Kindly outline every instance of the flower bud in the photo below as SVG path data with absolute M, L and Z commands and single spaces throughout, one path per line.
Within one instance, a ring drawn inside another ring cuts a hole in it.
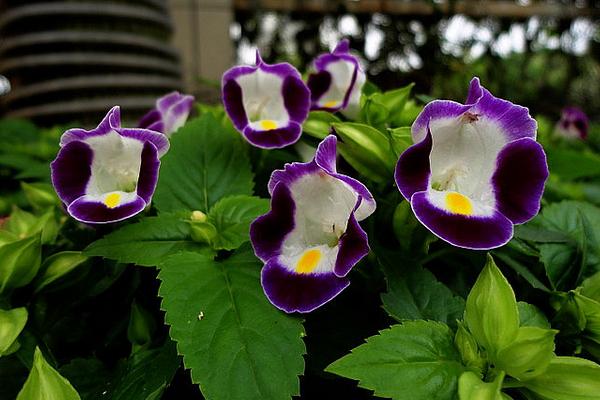
M 574 357 L 554 357 L 545 372 L 531 380 L 525 382 L 525 387 L 540 397 L 545 399 L 560 400 L 597 400 L 600 392 L 600 366 L 593 362 L 585 359 Z
M 193 240 L 200 243 L 211 244 L 217 235 L 217 231 L 214 225 L 208 222 L 199 222 L 193 221 L 191 224 L 191 236 Z
M 133 302 L 131 310 L 129 323 L 127 331 L 128 340 L 133 344 L 135 350 L 135 347 L 139 347 L 143 348 L 148 347 L 151 343 L 153 335 L 156 329 L 156 324 L 151 314 L 140 306 L 135 302 Z
M 0 310 L 0 357 L 10 354 L 17 350 L 19 346 L 18 345 L 17 339 L 24 327 L 26 323 L 28 315 L 26 308 L 22 307 L 6 311 L 4 310 Z
M 38 234 L 27 238 L 4 244 L 0 248 L 0 293 L 4 292 L 8 289 L 18 288 L 26 285 L 30 283 L 36 275 L 40 267 L 41 261 L 41 235 Z
M 31 183 L 21 182 L 21 187 L 28 201 L 34 209 L 44 209 L 60 205 L 60 201 L 56 195 L 51 185 L 43 183 Z
M 502 400 L 503 396 L 501 392 L 502 383 L 504 378 L 504 373 L 502 372 L 497 376 L 493 382 L 487 383 L 482 381 L 478 375 L 471 371 L 466 371 L 460 376 L 458 384 L 458 392 L 460 400 Z
M 481 356 L 477 343 L 473 337 L 464 326 L 463 324 L 459 322 L 454 342 L 461 356 L 463 364 L 470 368 L 482 372 L 486 362 Z

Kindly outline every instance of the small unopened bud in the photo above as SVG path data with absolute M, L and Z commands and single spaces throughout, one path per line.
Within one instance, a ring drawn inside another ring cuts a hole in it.
M 204 212 L 197 210 L 196 210 L 192 212 L 191 216 L 191 220 L 193 221 L 202 222 L 206 222 L 207 218 L 207 216 Z

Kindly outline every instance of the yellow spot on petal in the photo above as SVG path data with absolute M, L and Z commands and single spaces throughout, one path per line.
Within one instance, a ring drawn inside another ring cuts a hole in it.
M 319 262 L 321 258 L 321 251 L 317 249 L 313 249 L 305 252 L 304 253 L 299 260 L 296 266 L 296 272 L 302 274 L 306 274 L 310 273 L 315 269 Z
M 276 121 L 272 120 L 261 120 L 259 124 L 262 130 L 272 130 L 277 128 L 277 124 Z
M 120 202 L 121 198 L 121 194 L 119 193 L 109 193 L 104 200 L 104 204 L 109 208 L 114 208 L 118 206 Z
M 333 101 L 328 101 L 323 104 L 324 107 L 327 108 L 334 108 L 338 106 L 339 104 L 339 102 L 335 100 L 331 100 Z
M 473 211 L 473 206 L 471 200 L 467 197 L 459 193 L 455 192 L 451 192 L 446 195 L 445 201 L 447 209 L 451 212 L 455 214 L 466 215 L 472 215 Z

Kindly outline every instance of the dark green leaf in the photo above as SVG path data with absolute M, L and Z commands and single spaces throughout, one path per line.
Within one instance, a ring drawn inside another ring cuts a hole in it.
M 245 145 L 240 135 L 224 128 L 208 113 L 189 122 L 172 137 L 170 151 L 163 157 L 158 186 L 154 198 L 154 204 L 161 213 L 182 210 L 199 210 L 205 212 L 222 197 L 237 194 L 252 194 L 253 176 Z
M 183 355 L 185 366 L 191 369 L 193 383 L 198 383 L 205 397 L 211 400 L 257 400 L 286 399 L 299 394 L 298 376 L 303 372 L 305 347 L 302 338 L 304 331 L 300 320 L 278 310 L 267 301 L 260 285 L 260 264 L 248 246 L 242 246 L 231 257 L 221 261 L 215 261 L 201 254 L 187 253 L 171 257 L 161 267 L 159 277 L 162 282 L 159 292 L 163 299 L 162 307 L 166 312 L 166 322 L 171 326 L 170 335 L 177 343 L 179 353 Z
M 83 253 L 88 256 L 100 256 L 126 263 L 133 263 L 143 266 L 156 266 L 168 256 L 184 251 L 201 251 L 208 254 L 212 251 L 207 247 L 193 241 L 190 236 L 190 224 L 181 217 L 174 215 L 161 215 L 157 217 L 148 217 L 135 224 L 125 226 L 88 246 Z
M 368 339 L 366 343 L 352 350 L 350 354 L 336 361 L 325 370 L 352 379 L 359 380 L 359 386 L 373 390 L 377 396 L 401 400 L 409 399 L 414 400 L 448 400 L 456 398 L 458 378 L 465 370 L 460 361 L 460 357 L 454 346 L 452 332 L 446 324 L 430 321 L 415 321 L 393 326 Z
M 541 328 L 549 329 L 551 326 L 548 320 L 544 314 L 535 306 L 531 304 L 521 301 L 517 303 L 519 314 L 520 322 L 520 326 L 538 327 Z

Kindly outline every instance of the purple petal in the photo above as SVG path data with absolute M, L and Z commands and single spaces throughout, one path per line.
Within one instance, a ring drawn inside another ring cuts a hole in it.
M 222 93 L 222 98 L 225 110 L 237 130 L 242 131 L 249 123 L 243 103 L 242 98 L 242 90 L 238 83 L 233 79 L 226 80 L 227 73 L 223 78 Z M 235 75 L 231 73 L 230 75 Z
M 475 250 L 487 250 L 499 247 L 505 244 L 513 237 L 513 223 L 498 211 L 490 216 L 468 216 L 450 213 L 434 206 L 429 200 L 426 192 L 418 192 L 411 197 L 411 205 L 417 219 L 433 233 L 437 236 L 455 246 Z
M 337 54 L 345 54 L 349 53 L 350 47 L 350 43 L 348 39 L 342 39 L 337 45 L 332 53 Z
M 311 73 L 308 77 L 307 84 L 310 90 L 311 94 L 311 108 L 316 110 L 316 105 L 321 97 L 325 94 L 330 87 L 332 82 L 331 74 L 327 71 L 323 70 L 315 73 Z
M 250 226 L 250 239 L 256 255 L 264 262 L 279 255 L 282 244 L 287 234 L 291 232 L 295 225 L 294 219 L 295 205 L 289 188 L 284 184 L 279 184 L 274 187 L 271 200 L 271 210 L 266 214 L 257 218 Z
M 349 285 L 349 279 L 338 277 L 332 273 L 324 274 L 300 274 L 294 273 L 288 270 L 277 261 L 277 258 L 273 258 L 266 263 L 261 273 L 261 282 L 264 292 L 271 303 L 278 308 L 288 313 L 296 312 L 307 313 L 321 306 L 331 300 Z
M 479 78 L 475 77 L 471 80 L 468 93 L 465 103 L 467 105 L 473 104 L 479 101 L 479 100 L 483 95 L 483 91 L 480 82 Z
M 88 145 L 80 141 L 71 141 L 60 149 L 56 158 L 51 164 L 51 177 L 53 185 L 59 197 L 63 203 L 69 204 L 74 200 L 85 194 L 86 187 L 91 176 L 91 167 L 93 159 L 93 151 Z
M 308 116 L 310 108 L 310 91 L 301 78 L 293 76 L 285 78 L 282 88 L 283 95 L 286 109 L 288 113 L 290 120 L 300 124 L 304 122 Z
M 67 210 L 71 216 L 80 221 L 85 223 L 96 224 L 102 224 L 118 222 L 131 217 L 142 211 L 146 207 L 146 203 L 141 197 L 137 196 L 134 201 L 126 203 L 114 208 L 107 207 L 104 203 L 97 201 L 89 201 L 83 196 L 76 200 L 69 205 Z
M 358 223 L 353 213 L 351 215 L 347 225 L 346 231 L 340 239 L 339 244 L 339 251 L 333 272 L 337 277 L 345 277 L 350 271 L 362 258 L 368 254 L 370 250 L 366 233 Z
M 248 141 L 254 146 L 266 149 L 282 148 L 295 143 L 299 140 L 302 132 L 302 127 L 298 122 L 290 121 L 287 126 L 267 131 L 260 131 L 256 130 L 249 125 L 243 130 L 243 134 Z
M 88 131 L 80 128 L 68 129 L 61 137 L 60 142 L 60 146 L 64 146 L 73 141 L 83 141 L 88 138 L 95 136 L 99 136 L 104 135 L 115 129 L 120 128 L 121 124 L 120 117 L 120 106 L 115 106 L 110 110 L 96 128 Z
M 168 150 L 170 146 L 168 138 L 164 135 L 156 131 L 152 131 L 147 129 L 135 128 L 118 128 L 116 130 L 119 135 L 130 138 L 138 140 L 142 142 L 149 142 L 153 144 L 156 148 L 159 156 L 164 155 Z
M 160 132 L 163 132 L 164 128 L 162 123 L 161 116 L 160 112 L 156 109 L 152 109 L 139 120 L 138 127 L 141 128 L 148 129 Z
M 424 140 L 411 146 L 400 155 L 395 171 L 395 181 L 402 195 L 409 201 L 415 193 L 427 190 L 431 173 L 430 162 L 430 155 L 432 147 L 432 138 L 430 130 Z
M 549 173 L 545 154 L 541 145 L 530 138 L 523 138 L 510 143 L 502 149 L 497 158 L 497 169 L 492 178 L 498 210 L 515 224 L 523 223 L 534 217 L 539 212 L 541 199 L 544 189 L 544 185 Z
M 139 177 L 138 179 L 136 193 L 148 204 L 149 204 L 156 187 L 158 181 L 160 162 L 157 149 L 151 142 L 145 142 L 141 155 L 141 161 Z

